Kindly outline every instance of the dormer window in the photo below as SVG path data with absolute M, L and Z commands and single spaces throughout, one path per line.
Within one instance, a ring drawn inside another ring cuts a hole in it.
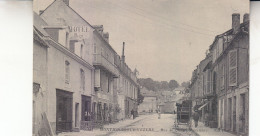
M 75 42 L 76 44 L 77 40 L 70 40 L 69 45 L 69 50 L 74 53 L 75 53 Z

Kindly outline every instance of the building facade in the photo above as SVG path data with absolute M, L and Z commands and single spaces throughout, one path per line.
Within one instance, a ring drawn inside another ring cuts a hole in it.
M 196 70 L 194 70 L 191 81 L 191 85 L 189 86 L 191 93 L 191 99 L 193 100 L 193 104 L 194 108 L 198 110 L 201 115 L 201 121 L 205 121 L 204 115 L 205 112 L 209 113 L 209 123 L 210 127 L 217 127 L 221 129 L 235 133 L 244 135 L 248 135 L 248 131 L 249 95 L 249 15 L 245 14 L 243 17 L 243 21 L 244 22 L 240 23 L 240 15 L 235 13 L 236 14 L 232 14 L 232 29 L 227 31 L 222 34 L 216 36 L 212 44 L 209 48 L 209 51 L 205 59 L 201 61 Z M 203 64 L 205 60 L 210 60 L 205 64 Z
M 125 43 L 123 42 L 122 54 L 120 57 L 117 53 L 115 56 L 115 62 L 116 68 L 119 74 L 119 76 L 116 80 L 115 78 L 115 84 L 114 89 L 117 90 L 117 103 L 122 112 L 118 113 L 117 119 L 120 120 L 124 119 L 125 118 L 130 118 L 131 114 L 131 110 L 137 111 L 138 109 L 138 101 L 137 103 L 138 90 L 139 86 L 137 82 L 138 71 L 136 69 L 133 71 L 130 69 L 126 63 L 125 58 L 124 51 L 125 47 Z
M 45 126 L 44 122 L 48 122 L 46 117 L 47 105 L 46 103 L 47 99 L 47 65 L 47 51 L 49 47 L 47 43 L 44 41 L 42 33 L 44 33 L 44 29 L 43 31 L 39 26 L 39 25 L 34 26 L 33 37 L 33 76 L 33 126 L 33 133 L 34 135 L 38 134 L 42 135 L 49 134 L 43 129 L 41 128 L 45 128 Z M 36 16 L 37 17 L 35 13 L 34 16 Z M 45 22 L 42 23 L 45 24 Z M 41 117 L 44 116 L 44 118 Z
M 248 135 L 248 130 L 249 96 L 249 19 L 248 14 L 244 15 L 242 24 L 240 21 L 240 14 L 232 14 L 232 29 L 222 34 L 217 37 L 212 45 L 211 44 L 210 50 L 213 54 L 213 72 L 216 73 L 216 92 L 218 99 L 218 127 L 227 131 L 231 131 L 239 134 L 243 134 Z
M 158 109 L 158 100 L 156 92 L 146 89 L 148 88 L 142 87 L 141 90 L 141 95 L 144 96 L 143 102 L 138 106 L 138 113 L 141 114 L 152 113 L 156 113 Z
M 35 133 L 38 133 L 40 129 L 44 128 L 46 130 L 56 133 L 68 131 L 90 130 L 94 127 L 102 126 L 107 123 L 111 123 L 120 119 L 124 119 L 129 116 L 132 109 L 137 110 L 137 96 L 138 92 L 137 75 L 136 71 L 132 71 L 127 65 L 125 61 L 124 52 L 121 57 L 117 54 L 109 43 L 109 34 L 103 31 L 103 25 L 91 25 L 69 6 L 69 0 L 56 0 L 44 10 L 40 11 L 40 15 L 34 14 L 34 60 L 34 111 L 34 119 Z M 46 115 L 45 124 L 46 127 L 39 127 L 42 121 L 38 121 L 42 115 Z M 38 93 L 40 89 L 44 93 Z

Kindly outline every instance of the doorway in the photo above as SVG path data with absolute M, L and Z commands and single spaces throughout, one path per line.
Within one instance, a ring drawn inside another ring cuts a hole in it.
M 72 129 L 72 100 L 73 96 L 72 92 L 65 91 L 63 90 L 58 90 L 57 88 L 56 93 L 56 131 L 57 133 L 62 132 L 71 131 Z
M 75 127 L 78 128 L 79 126 L 79 103 L 76 103 L 75 106 Z
M 241 113 L 240 117 L 239 117 L 241 121 L 240 133 L 241 132 L 243 132 L 244 134 L 245 130 L 245 109 L 246 111 L 245 107 L 246 109 L 245 104 L 245 94 L 241 94 L 240 97 L 241 95 L 241 111 L 242 109 Z
M 91 97 L 82 95 L 82 106 L 81 117 L 81 121 L 91 121 Z
M 228 122 L 229 128 L 231 131 L 232 125 L 232 98 L 228 98 Z
M 236 95 L 233 99 L 233 132 L 236 132 Z

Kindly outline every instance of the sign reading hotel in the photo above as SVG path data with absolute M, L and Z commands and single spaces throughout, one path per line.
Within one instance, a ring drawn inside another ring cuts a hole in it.
M 69 26 L 69 31 L 73 37 L 77 39 L 77 38 L 82 39 L 84 36 L 86 39 L 88 30 L 87 26 Z
M 69 26 L 69 31 L 72 32 L 77 33 L 75 32 L 82 33 L 87 32 L 87 26 Z

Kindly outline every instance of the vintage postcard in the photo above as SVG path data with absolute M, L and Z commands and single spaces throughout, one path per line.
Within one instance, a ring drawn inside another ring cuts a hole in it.
M 243 0 L 112 0 L 33 0 L 33 119 L 33 136 L 172 136 L 249 136 L 249 14 L 249 0 Z

